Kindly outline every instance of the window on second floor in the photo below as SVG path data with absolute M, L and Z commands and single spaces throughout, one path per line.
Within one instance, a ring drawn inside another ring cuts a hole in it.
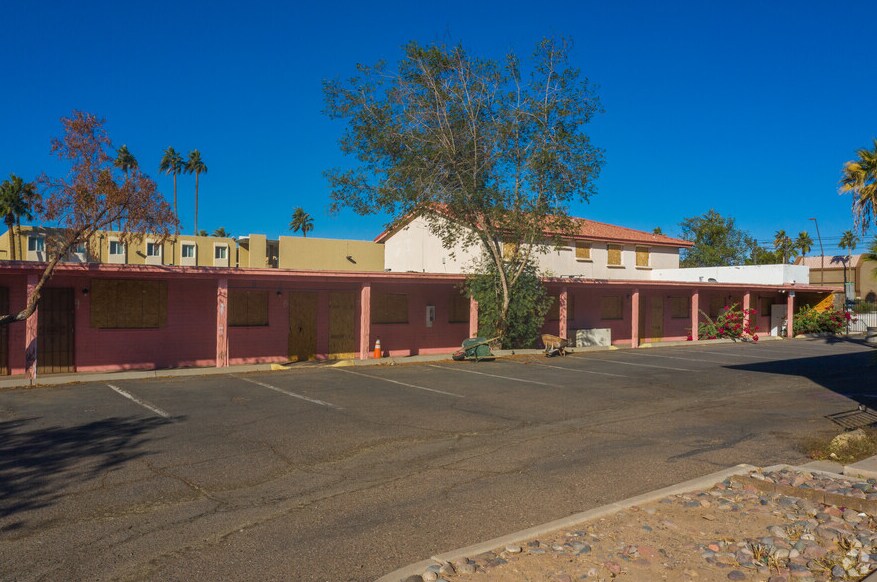
M 575 241 L 576 260 L 583 261 L 587 261 L 591 260 L 591 243 L 587 242 L 579 241 Z
M 215 259 L 220 260 L 226 260 L 227 256 L 228 247 L 223 245 L 224 246 L 215 246 Z
M 161 244 L 159 243 L 148 242 L 146 249 L 146 255 L 149 257 L 161 257 Z
M 115 240 L 111 240 L 109 243 L 109 255 L 123 255 L 125 251 L 124 244 L 119 241 Z
M 650 252 L 649 247 L 641 246 L 636 246 L 636 267 L 646 267 L 650 266 Z
M 44 252 L 45 239 L 40 236 L 28 236 L 28 251 L 33 252 Z
M 195 258 L 195 248 L 196 248 L 194 244 L 183 244 L 181 248 L 181 254 L 182 258 Z
M 608 255 L 607 264 L 610 266 L 622 266 L 622 246 L 617 244 L 608 244 L 607 247 Z

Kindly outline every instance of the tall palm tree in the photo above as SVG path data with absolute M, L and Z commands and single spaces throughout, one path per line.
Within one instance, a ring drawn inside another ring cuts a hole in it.
M 0 212 L 10 233 L 10 245 L 11 259 L 14 260 L 22 254 L 21 243 L 21 226 L 20 221 L 23 216 L 30 221 L 34 218 L 33 212 L 38 199 L 35 184 L 25 182 L 18 176 L 10 173 L 10 178 L 0 185 Z M 16 241 L 19 246 L 18 252 L 16 255 Z M 17 226 L 17 236 L 13 227 Z
M 130 179 L 130 170 L 138 167 L 138 162 L 128 149 L 126 145 L 122 145 L 117 151 L 117 156 L 113 163 L 117 167 L 124 171 L 126 177 L 126 181 Z M 122 221 L 120 216 L 118 227 L 121 231 Z
M 802 256 L 806 257 L 807 253 L 812 249 L 813 241 L 809 234 L 805 231 L 801 231 L 798 236 L 794 243 L 794 247 L 801 251 Z
M 842 235 L 839 243 L 839 247 L 843 249 L 848 250 L 850 255 L 854 251 L 859 241 L 858 237 L 850 230 L 846 230 Z
M 853 196 L 853 213 L 857 227 L 861 227 L 863 232 L 869 227 L 872 218 L 877 218 L 877 139 L 874 139 L 874 149 L 860 148 L 857 152 L 857 159 L 848 162 L 844 165 L 840 182 L 839 193 L 851 192 Z
M 296 232 L 301 231 L 303 236 L 306 238 L 308 232 L 314 229 L 313 218 L 300 207 L 297 207 L 294 211 L 289 227 L 292 232 Z
M 181 155 L 172 147 L 168 147 L 164 152 L 160 162 L 159 171 L 166 174 L 173 175 L 173 188 L 174 186 L 173 202 L 174 216 L 178 223 L 179 218 L 178 214 L 177 193 L 177 177 L 184 169 L 184 161 Z M 179 224 L 175 228 L 176 235 L 179 234 Z
M 780 230 L 775 233 L 774 245 L 778 254 L 782 256 L 783 262 L 784 264 L 789 262 L 790 255 L 794 252 L 794 244 L 790 237 L 786 234 L 784 230 Z
M 199 150 L 196 149 L 190 152 L 189 157 L 186 163 L 184 171 L 187 174 L 195 174 L 195 209 L 194 220 L 195 232 L 198 232 L 198 202 L 199 180 L 199 175 L 208 171 L 207 167 L 202 160 Z

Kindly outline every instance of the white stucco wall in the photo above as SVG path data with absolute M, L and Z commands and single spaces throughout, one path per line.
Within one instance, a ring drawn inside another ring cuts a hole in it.
M 742 283 L 776 285 L 792 283 L 803 284 L 809 284 L 809 268 L 801 265 L 759 265 L 724 267 L 687 268 L 667 269 L 655 269 L 651 271 L 651 279 L 660 281 L 707 282 L 712 279 L 720 283 Z
M 636 244 L 623 244 L 621 267 L 609 267 L 607 243 L 592 242 L 591 260 L 577 260 L 574 248 L 551 249 L 536 257 L 539 269 L 544 275 L 562 277 L 570 276 L 601 279 L 649 280 L 654 269 L 673 269 L 679 266 L 679 249 L 672 247 L 650 247 L 650 266 L 645 268 L 636 268 Z M 470 272 L 474 263 L 481 255 L 481 247 L 457 248 L 452 259 L 450 251 L 442 246 L 440 239 L 430 232 L 425 220 L 417 218 L 385 241 L 385 269 L 398 272 L 457 273 Z

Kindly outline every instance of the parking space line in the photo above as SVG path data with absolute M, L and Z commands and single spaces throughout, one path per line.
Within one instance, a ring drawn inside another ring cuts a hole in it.
M 611 360 L 599 358 L 593 358 L 594 361 L 624 365 L 642 367 L 646 367 L 670 370 L 675 371 L 695 372 L 696 370 L 681 368 L 672 367 L 649 364 L 643 364 L 630 362 L 626 362 L 617 360 Z
M 647 357 L 652 357 L 687 361 L 700 362 L 707 362 L 721 364 L 725 362 L 707 359 L 687 358 L 676 356 L 671 356 L 651 353 L 652 350 L 631 350 L 631 352 L 640 356 Z
M 261 386 L 280 393 L 318 405 L 324 406 L 338 410 L 342 410 L 343 408 L 333 404 L 317 399 L 312 398 L 289 391 L 276 387 L 272 385 L 255 380 L 238 376 L 232 375 L 236 379 Z
M 386 378 L 362 373 L 344 369 L 345 368 L 330 368 L 333 370 L 364 377 L 366 378 L 383 381 L 411 388 L 432 392 L 449 396 L 461 398 L 465 397 L 462 395 L 453 393 L 431 388 L 411 384 Z
M 116 386 L 107 383 L 108 387 L 122 396 L 166 419 L 170 419 L 171 415 L 163 410 L 145 401 L 140 399 L 126 391 Z
M 717 355 L 729 357 L 746 358 L 750 358 L 773 361 L 784 358 L 778 357 L 768 357 L 758 356 L 747 354 L 738 354 L 718 352 L 708 351 L 698 349 L 699 353 L 704 353 Z
M 471 370 L 467 370 L 455 367 L 434 365 L 430 364 L 429 366 L 434 368 L 474 374 L 497 378 L 520 382 L 540 385 L 545 386 L 553 386 L 547 383 L 536 381 L 510 377 Z
M 577 368 L 572 368 L 540 363 L 535 363 L 535 365 L 545 367 L 577 373 L 582 373 L 625 378 L 629 378 L 629 376 L 618 374 L 594 371 Z M 515 360 L 511 360 L 509 361 L 525 365 L 525 362 L 519 362 Z

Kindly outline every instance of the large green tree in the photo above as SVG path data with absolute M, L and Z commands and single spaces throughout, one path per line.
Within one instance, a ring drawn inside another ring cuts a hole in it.
M 52 152 L 61 160 L 70 164 L 70 169 L 64 178 L 55 179 L 44 175 L 39 178 L 38 186 L 40 198 L 39 217 L 53 228 L 45 243 L 47 263 L 40 278 L 28 297 L 25 307 L 21 311 L 0 316 L 0 325 L 26 320 L 36 309 L 42 288 L 51 278 L 59 262 L 79 245 L 86 244 L 92 251 L 99 242 L 97 234 L 125 218 L 118 238 L 124 243 L 141 238 L 147 233 L 157 235 L 161 241 L 167 238 L 176 222 L 170 208 L 156 188 L 155 182 L 136 168 L 130 168 L 128 177 L 120 175 L 120 169 L 114 165 L 114 150 L 103 120 L 89 113 L 74 111 L 70 117 L 61 119 L 64 131 L 62 136 L 52 140 Z
M 847 230 L 842 233 L 839 243 L 840 248 L 848 251 L 848 254 L 851 254 L 855 249 L 859 241 L 859 239 L 852 230 Z
M 173 213 L 178 225 L 179 223 L 177 188 L 177 176 L 182 173 L 185 167 L 185 162 L 181 155 L 172 147 L 168 147 L 164 152 L 159 167 L 159 171 L 166 174 L 173 176 Z
M 194 200 L 195 204 L 194 215 L 194 231 L 198 233 L 198 218 L 199 196 L 199 176 L 203 173 L 207 173 L 208 169 L 201 157 L 200 151 L 196 149 L 190 152 L 189 157 L 185 165 L 184 172 L 188 174 L 194 174 L 195 178 L 195 196 Z
M 778 258 L 781 258 L 784 265 L 796 256 L 797 252 L 794 241 L 787 234 L 782 228 L 775 233 L 774 243 L 774 247 Z
M 751 237 L 744 231 L 736 226 L 733 218 L 725 218 L 712 208 L 703 215 L 687 218 L 680 223 L 682 239 L 693 242 L 695 246 L 682 250 L 682 258 L 680 263 L 682 267 L 698 267 L 742 265 L 746 262 L 753 244 Z
M 422 46 L 414 42 L 406 45 L 398 65 L 357 66 L 357 75 L 347 81 L 328 81 L 323 85 L 328 116 L 348 122 L 339 146 L 356 160 L 352 168 L 326 171 L 331 186 L 332 210 L 349 207 L 359 214 L 386 213 L 394 220 L 419 214 L 447 249 L 480 247 L 496 269 L 501 294 L 499 333 L 503 333 L 514 286 L 527 267 L 532 254 L 558 242 L 575 228 L 567 209 L 573 201 L 585 201 L 594 193 L 594 181 L 602 165 L 602 152 L 592 144 L 584 129 L 601 107 L 592 87 L 568 61 L 570 46 L 567 41 L 548 39 L 539 42 L 530 60 L 523 61 L 511 53 L 501 60 L 473 56 L 461 46 Z M 502 256 L 505 242 L 514 243 L 514 256 Z
M 22 255 L 20 229 L 21 217 L 32 220 L 39 207 L 40 199 L 34 183 L 25 181 L 15 174 L 10 174 L 10 178 L 0 185 L 0 213 L 9 232 L 11 259 L 15 260 Z M 14 232 L 17 226 L 18 233 Z M 18 250 L 15 245 L 19 245 Z
M 798 235 L 794 242 L 794 245 L 797 250 L 800 251 L 802 256 L 806 257 L 813 245 L 813 241 L 809 234 L 805 231 L 801 231 Z
M 853 211 L 856 227 L 861 229 L 863 233 L 869 228 L 872 219 L 877 218 L 877 139 L 874 139 L 874 149 L 862 148 L 856 151 L 856 160 L 849 161 L 844 165 L 839 189 L 840 193 L 851 193 L 853 197 Z

